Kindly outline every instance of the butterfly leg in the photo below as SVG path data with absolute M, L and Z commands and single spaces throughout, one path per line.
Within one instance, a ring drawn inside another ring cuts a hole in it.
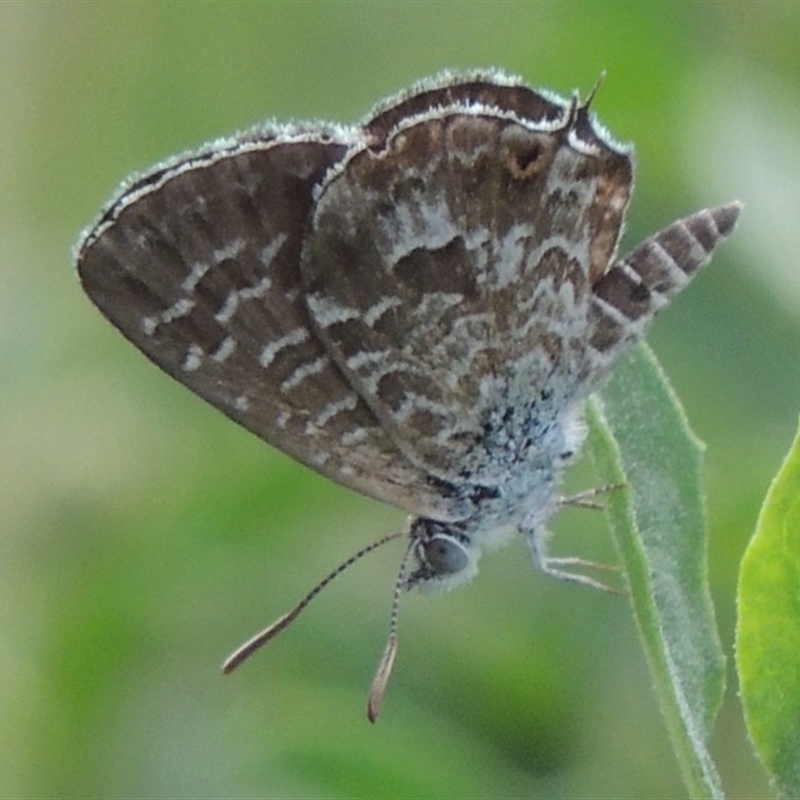
M 587 489 L 568 496 L 561 497 L 557 499 L 557 506 L 569 506 L 599 510 L 604 508 L 602 504 L 592 499 L 598 495 L 604 494 L 628 487 L 626 483 L 614 483 Z
M 578 557 L 552 557 L 547 554 L 547 542 L 550 536 L 549 531 L 543 526 L 539 526 L 523 531 L 525 542 L 529 553 L 536 567 L 546 574 L 562 580 L 566 580 L 613 594 L 624 595 L 624 591 L 617 589 L 599 581 L 576 570 L 585 569 L 592 569 L 618 571 L 618 567 L 582 559 Z

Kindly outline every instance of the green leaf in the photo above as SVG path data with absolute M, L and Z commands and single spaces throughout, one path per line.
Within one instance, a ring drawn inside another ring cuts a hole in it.
M 800 797 L 800 431 L 787 457 L 769 489 L 753 536 L 743 558 L 739 575 L 736 661 L 748 730 L 757 752 L 780 792 L 787 797 Z
M 604 502 L 629 585 L 632 604 L 659 702 L 691 797 L 723 797 L 720 779 L 706 747 L 724 690 L 724 661 L 707 583 L 705 522 L 700 477 L 701 445 L 688 428 L 684 413 L 651 352 L 642 344 L 615 371 L 611 379 L 588 405 L 592 452 L 599 471 L 605 480 L 627 484 L 625 489 L 609 492 Z

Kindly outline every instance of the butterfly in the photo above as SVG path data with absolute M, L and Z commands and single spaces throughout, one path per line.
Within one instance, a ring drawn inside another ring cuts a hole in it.
M 557 488 L 584 441 L 580 405 L 642 336 L 650 322 L 688 282 L 735 226 L 741 207 L 737 202 L 698 212 L 668 225 L 620 258 L 617 249 L 634 181 L 631 148 L 615 141 L 576 94 L 567 100 L 497 71 L 437 75 L 380 104 L 358 125 L 271 123 L 179 156 L 127 181 L 75 247 L 78 272 L 87 295 L 120 332 L 163 370 L 247 429 L 314 470 L 341 484 L 410 512 L 408 528 L 371 544 L 331 573 L 296 608 L 240 648 L 224 665 L 227 672 L 288 625 L 332 578 L 373 548 L 402 536 L 407 544 L 395 588 L 388 643 L 370 694 L 368 716 L 375 721 L 395 658 L 398 598 L 406 589 L 450 587 L 474 577 L 482 550 L 521 536 L 536 564 L 546 573 L 597 586 L 595 581 L 547 554 L 546 520 L 563 504 Z

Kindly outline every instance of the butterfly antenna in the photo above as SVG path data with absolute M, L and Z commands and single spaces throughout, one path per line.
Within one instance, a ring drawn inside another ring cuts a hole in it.
M 384 695 L 391 673 L 397 649 L 397 627 L 400 599 L 406 584 L 406 575 L 408 560 L 416 543 L 413 538 L 409 543 L 401 562 L 394 588 L 390 616 L 388 640 L 377 671 L 372 683 L 368 700 L 367 715 L 370 722 L 375 723 L 380 712 Z
M 222 669 L 225 674 L 229 674 L 254 653 L 291 624 L 308 605 L 330 582 L 363 557 L 379 547 L 404 535 L 404 532 L 395 532 L 385 536 L 361 549 L 341 564 L 321 581 L 289 612 L 279 618 L 269 626 L 258 633 L 238 648 L 223 662 Z

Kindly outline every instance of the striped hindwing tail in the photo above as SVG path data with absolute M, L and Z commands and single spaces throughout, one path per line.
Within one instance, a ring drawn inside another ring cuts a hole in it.
M 688 283 L 699 268 L 708 263 L 716 247 L 732 233 L 742 207 L 738 201 L 717 208 L 703 210 L 673 223 L 643 242 L 625 257 L 618 260 L 594 285 L 589 314 L 589 343 L 592 351 L 603 360 L 602 368 L 594 370 L 596 379 L 605 375 L 628 349 L 643 337 L 649 323 Z

